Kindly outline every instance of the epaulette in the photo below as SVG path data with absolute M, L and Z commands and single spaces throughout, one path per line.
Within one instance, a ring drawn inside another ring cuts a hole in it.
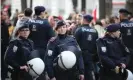
M 55 37 L 50 37 L 52 38 L 48 41 L 50 42 L 54 42 L 56 40 L 57 36 Z
M 34 42 L 30 39 L 28 39 L 28 41 L 33 43 Z
M 76 40 L 77 39 L 73 36 L 69 36 L 72 38 Z
M 15 39 L 12 39 L 8 42 L 11 43 L 17 41 L 16 37 Z

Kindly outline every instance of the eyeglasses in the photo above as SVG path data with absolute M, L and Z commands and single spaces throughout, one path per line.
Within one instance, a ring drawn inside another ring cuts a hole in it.
M 19 30 L 22 31 L 29 31 L 29 29 L 22 29 L 24 30 Z

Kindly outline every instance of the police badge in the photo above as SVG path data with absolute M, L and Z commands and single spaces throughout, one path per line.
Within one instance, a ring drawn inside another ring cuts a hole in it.
M 37 31 L 36 26 L 37 25 L 33 25 L 32 30 L 33 31 Z

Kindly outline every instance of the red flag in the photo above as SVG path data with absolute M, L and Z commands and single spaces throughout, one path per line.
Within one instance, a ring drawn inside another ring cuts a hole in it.
M 97 8 L 95 8 L 92 13 L 94 23 L 95 21 L 96 23 L 97 17 Z

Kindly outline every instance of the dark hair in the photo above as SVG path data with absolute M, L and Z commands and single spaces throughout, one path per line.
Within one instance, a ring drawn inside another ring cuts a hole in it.
M 100 20 L 97 20 L 96 22 L 96 26 L 97 25 L 103 26 Z
M 41 14 L 41 12 L 39 11 L 35 11 L 35 15 L 37 15 L 37 16 Z
M 128 17 L 129 14 L 127 13 L 121 13 L 124 17 Z
M 1 10 L 1 15 L 3 15 L 3 12 Z
M 24 15 L 30 17 L 31 16 L 33 11 L 31 10 L 33 9 L 27 8 L 24 10 Z
M 33 9 L 35 10 L 35 15 L 37 15 L 37 16 L 41 14 L 41 12 L 44 12 L 45 11 L 45 7 L 41 6 L 37 6 Z
M 110 17 L 109 19 L 109 23 L 115 23 L 114 17 Z

